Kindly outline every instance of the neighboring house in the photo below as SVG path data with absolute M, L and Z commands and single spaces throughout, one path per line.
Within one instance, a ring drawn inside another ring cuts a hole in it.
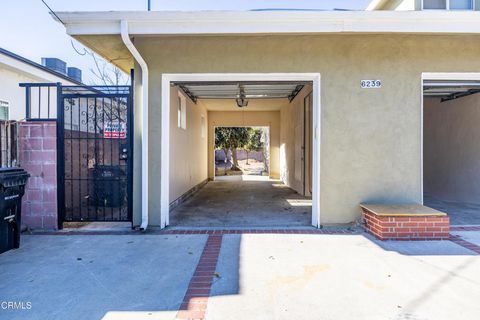
M 480 10 L 480 0 L 373 0 L 369 5 L 366 10 L 392 10 L 401 11 L 424 10 Z
M 54 58 L 42 58 L 43 65 L 39 64 L 1 48 L 0 49 L 0 120 L 20 120 L 25 119 L 26 97 L 25 92 L 25 88 L 20 87 L 18 83 L 61 83 L 64 85 L 76 85 L 81 84 L 81 71 L 76 68 L 69 67 L 67 72 L 66 64 L 62 61 Z M 52 89 L 51 96 L 52 104 L 51 117 L 54 118 L 56 114 L 55 106 L 55 93 Z M 38 100 L 38 91 L 32 92 L 32 100 Z M 42 99 L 46 99 L 48 93 L 45 92 Z
M 422 203 L 424 198 L 423 119 L 423 99 L 448 99 L 475 93 L 480 81 L 480 13 L 472 9 L 480 7 L 469 1 L 422 1 L 418 1 L 373 1 L 368 11 L 330 11 L 154 12 L 58 12 L 67 33 L 125 71 L 135 70 L 135 109 L 133 188 L 133 224 L 165 227 L 169 222 L 169 204 L 213 175 L 213 131 L 215 126 L 270 126 L 271 175 L 303 194 L 313 196 L 312 225 L 350 223 L 362 216 L 358 205 L 363 202 Z M 403 12 L 376 11 L 387 9 L 412 10 Z M 444 7 L 452 10 L 426 10 L 434 7 Z M 455 8 L 470 9 L 461 12 Z M 245 101 L 250 97 L 248 108 Z

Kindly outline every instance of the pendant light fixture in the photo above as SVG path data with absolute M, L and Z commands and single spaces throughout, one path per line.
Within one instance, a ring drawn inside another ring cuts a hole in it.
M 239 85 L 239 94 L 237 95 L 236 102 L 238 107 L 241 108 L 247 107 L 249 102 L 245 94 L 244 87 L 241 85 Z

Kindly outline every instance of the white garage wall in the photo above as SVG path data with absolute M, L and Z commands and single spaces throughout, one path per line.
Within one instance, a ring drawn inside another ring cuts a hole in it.
M 424 189 L 425 195 L 446 200 L 480 203 L 480 94 L 469 96 L 441 103 L 439 99 L 429 98 L 424 98 Z
M 280 178 L 285 184 L 301 194 L 303 194 L 303 172 L 304 168 L 303 159 L 303 153 L 304 117 L 304 99 L 312 90 L 311 86 L 306 86 L 296 97 L 292 102 L 285 105 L 280 112 L 281 123 L 280 146 Z
M 169 198 L 170 202 L 174 201 L 192 188 L 206 180 L 208 168 L 207 161 L 207 142 L 206 127 L 203 128 L 205 134 L 202 134 L 202 121 L 205 126 L 208 120 L 207 110 L 199 103 L 195 105 L 190 99 L 186 98 L 186 129 L 178 128 L 177 105 L 178 89 L 172 86 L 170 94 L 171 98 L 170 111 L 170 193 Z

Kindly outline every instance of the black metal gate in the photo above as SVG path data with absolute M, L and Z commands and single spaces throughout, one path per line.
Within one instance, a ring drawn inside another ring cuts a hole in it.
M 58 144 L 59 220 L 60 228 L 63 221 L 132 221 L 132 196 L 133 142 L 132 138 L 133 126 L 133 107 L 131 87 L 127 86 L 61 86 L 61 92 L 58 96 Z

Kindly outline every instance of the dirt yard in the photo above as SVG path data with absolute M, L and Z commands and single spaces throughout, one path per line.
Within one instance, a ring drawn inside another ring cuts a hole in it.
M 249 159 L 247 165 L 247 160 L 240 160 L 238 161 L 241 171 L 235 171 L 231 170 L 231 163 L 229 162 L 226 164 L 221 162 L 216 164 L 216 176 L 231 175 L 259 175 L 268 174 L 264 172 L 265 166 L 263 162 L 258 161 L 254 159 Z

